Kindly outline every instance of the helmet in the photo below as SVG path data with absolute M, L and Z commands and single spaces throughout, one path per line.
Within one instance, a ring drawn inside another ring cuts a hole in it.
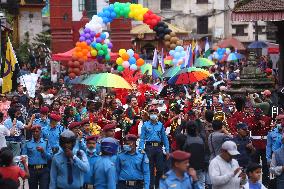
M 118 143 L 116 139 L 109 137 L 105 138 L 101 141 L 101 150 L 103 154 L 112 155 L 116 154 L 118 150 Z
M 63 148 L 63 144 L 68 143 L 70 143 L 71 141 L 72 145 L 72 149 L 74 148 L 76 141 L 76 136 L 73 132 L 69 130 L 65 130 L 65 131 L 61 133 L 59 140 L 60 147 Z

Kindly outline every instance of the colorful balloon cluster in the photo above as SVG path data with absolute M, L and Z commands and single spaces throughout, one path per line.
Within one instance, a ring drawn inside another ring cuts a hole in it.
M 109 34 L 108 32 L 104 32 L 102 33 L 97 33 L 94 38 L 94 40 L 91 44 L 91 52 L 90 52 L 92 57 L 97 58 L 98 62 L 100 62 L 105 59 L 107 61 L 109 61 L 111 59 L 110 55 L 111 49 L 113 46 L 109 39 Z
M 179 39 L 174 32 L 169 33 L 171 34 L 166 34 L 164 37 L 164 43 L 167 48 L 173 50 L 178 46 L 181 46 L 182 45 L 182 41 L 179 40 Z
M 173 63 L 174 65 L 178 65 L 182 64 L 186 55 L 186 53 L 183 47 L 181 46 L 177 46 L 174 50 L 170 50 L 169 54 L 173 57 Z
M 80 42 L 84 42 L 85 41 L 89 46 L 94 40 L 94 38 L 96 34 L 95 32 L 90 30 L 89 28 L 85 28 L 80 34 L 79 42 L 80 40 Z
M 135 20 L 142 21 L 143 21 L 144 17 L 143 17 L 145 14 L 149 9 L 147 8 L 142 8 L 144 7 L 140 4 L 131 4 L 130 7 L 129 18 L 131 18 Z
M 161 21 L 162 22 L 159 22 L 154 28 L 155 33 L 156 31 L 156 37 L 157 35 L 158 39 L 164 39 L 165 35 L 169 34 L 173 31 L 169 29 L 167 24 L 166 23 Z
M 88 46 L 88 45 L 85 41 L 83 42 L 78 42 L 77 41 L 76 46 L 73 53 L 73 58 L 74 60 L 87 61 L 88 59 L 88 55 L 90 50 L 90 46 Z
M 116 59 L 117 66 L 118 64 L 117 70 L 120 72 L 122 72 L 124 69 L 129 68 L 132 70 L 137 70 L 140 66 L 144 65 L 144 60 L 141 58 L 140 58 L 138 54 L 134 53 L 135 52 L 131 49 L 128 49 L 127 51 L 124 49 L 120 49 L 119 52 L 119 56 L 121 56 Z
M 148 26 L 152 29 L 154 29 L 155 26 L 161 21 L 161 17 L 160 17 L 152 12 L 153 11 L 149 10 L 144 14 L 143 18 L 144 16 L 144 18 L 143 22 L 148 25 L 150 25 Z
M 68 62 L 68 69 L 69 77 L 72 79 L 76 78 L 75 77 L 80 75 L 81 73 L 81 71 L 83 68 L 84 61 L 83 60 L 77 61 L 79 60 L 72 60 Z
M 213 59 L 222 60 L 226 54 L 227 54 L 227 55 L 231 53 L 231 50 L 228 48 L 217 48 L 217 49 L 213 54 Z

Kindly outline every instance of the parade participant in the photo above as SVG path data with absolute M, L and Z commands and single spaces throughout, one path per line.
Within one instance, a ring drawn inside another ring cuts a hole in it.
M 252 104 L 254 108 L 259 108 L 263 111 L 264 115 L 270 116 L 272 115 L 269 115 L 270 110 L 271 106 L 270 108 L 270 103 L 268 102 L 272 102 L 265 96 L 264 97 L 263 102 L 257 94 L 250 94 L 250 99 Z M 271 96 L 271 93 L 269 90 L 270 94 Z
M 129 107 L 125 110 L 126 116 L 127 117 L 131 120 L 133 120 L 135 115 L 139 115 L 140 113 L 140 109 L 138 105 L 138 102 L 136 97 L 132 96 L 131 99 Z
M 83 102 L 82 98 L 78 97 L 76 97 L 74 101 L 75 101 L 74 106 L 76 110 L 76 112 L 78 112 L 80 117 L 87 112 L 87 110 L 85 106 L 83 106 Z
M 48 118 L 49 108 L 46 106 L 44 106 L 40 108 L 40 112 L 39 116 L 38 114 L 33 114 L 29 123 L 30 126 L 30 124 L 34 125 L 38 125 L 42 127 L 43 128 L 48 127 L 50 123 L 50 119 Z
M 42 134 L 43 138 L 48 140 L 49 141 L 49 145 L 51 148 L 53 155 L 57 153 L 59 150 L 59 141 L 60 135 L 64 130 L 63 125 L 62 127 L 59 123 L 61 119 L 61 116 L 57 114 L 52 113 L 49 117 L 50 121 L 50 122 L 49 126 L 42 128 Z
M 190 166 L 196 170 L 196 173 L 199 181 L 202 186 L 202 188 L 205 188 L 205 171 L 206 167 L 205 160 L 205 146 L 204 141 L 197 133 L 197 126 L 195 122 L 193 121 L 189 121 L 186 123 L 187 135 L 186 140 L 184 146 L 183 145 L 183 150 L 191 154 L 190 159 L 189 157 L 190 165 Z
M 87 136 L 86 139 L 86 147 L 87 145 L 86 153 L 90 167 L 90 169 L 86 174 L 85 172 L 84 179 L 84 189 L 86 189 L 93 188 L 94 180 L 94 163 L 95 165 L 97 158 L 98 160 L 98 155 L 97 155 L 95 147 L 96 147 L 96 143 L 98 136 L 93 135 L 91 136 Z
M 28 112 L 28 118 L 32 116 L 34 114 L 40 114 L 40 110 L 43 104 L 43 99 L 41 95 L 37 95 L 34 99 L 29 99 L 29 104 L 27 112 Z
M 16 182 L 18 187 L 20 186 L 19 178 L 25 179 L 29 178 L 29 171 L 26 157 L 21 157 L 21 159 L 20 160 L 24 167 L 24 170 L 22 170 L 19 166 L 14 164 L 13 159 L 14 156 L 13 155 L 12 151 L 6 147 L 5 147 L 0 150 L 0 174 L 2 177 L 2 179 L 11 179 Z
M 221 147 L 224 142 L 228 140 L 232 139 L 232 137 L 228 132 L 223 126 L 223 122 L 219 120 L 214 120 L 212 123 L 212 127 L 214 131 L 214 132 L 211 133 L 208 138 L 208 144 L 210 151 L 210 160 L 211 160 L 216 157 L 216 156 L 220 154 L 221 150 Z
M 218 155 L 210 162 L 209 169 L 209 174 L 212 184 L 212 189 L 240 189 L 242 184 L 243 186 L 246 182 L 246 175 L 242 170 L 238 163 L 233 157 L 239 154 L 241 154 L 237 151 L 237 147 L 235 143 L 231 141 L 225 141 L 222 146 L 220 155 Z
M 238 96 L 234 99 L 235 103 L 236 112 L 232 113 L 233 114 L 229 117 L 227 119 L 228 126 L 231 134 L 234 135 L 237 133 L 236 129 L 236 125 L 241 122 L 246 123 L 248 122 L 246 121 L 245 120 L 246 116 L 244 112 L 245 103 L 245 99 L 243 97 L 239 96 Z
M 248 126 L 244 123 L 240 123 L 236 126 L 238 134 L 235 137 L 234 135 L 233 141 L 236 143 L 238 151 L 240 152 L 240 155 L 237 156 L 236 159 L 241 167 L 242 167 L 246 168 L 251 161 L 252 157 L 252 155 L 255 151 L 255 148 L 253 147 L 252 140 L 248 135 Z
M 50 175 L 50 184 L 49 189 L 79 189 L 83 187 L 84 181 L 84 174 L 88 172 L 90 166 L 87 159 L 86 155 L 82 150 L 74 149 L 76 141 L 76 136 L 71 130 L 67 130 L 61 133 L 59 141 L 61 149 L 57 154 L 55 154 L 52 160 Z
M 275 175 L 276 175 L 276 182 L 277 188 L 275 189 L 280 189 L 284 188 L 284 145 L 282 145 L 282 147 L 274 152 L 272 156 L 270 167 L 270 172 Z M 284 144 L 284 135 L 282 135 L 282 144 Z
M 137 136 L 130 134 L 126 136 L 124 140 L 123 151 L 123 152 L 118 155 L 116 164 L 116 168 L 118 179 L 118 183 L 117 188 L 122 189 L 139 189 L 144 187 L 144 189 L 149 189 L 150 183 L 150 179 L 149 160 L 147 156 L 144 151 L 138 151 L 136 150 L 136 146 Z
M 179 150 L 175 150 L 171 155 L 172 161 L 172 169 L 169 171 L 161 178 L 160 183 L 160 189 L 169 189 L 173 188 L 180 189 L 200 189 L 202 188 L 199 183 L 197 178 L 196 171 L 192 168 L 188 168 L 189 166 L 189 162 L 190 154 Z
M 98 133 L 91 133 L 90 124 L 88 119 L 85 119 L 81 121 L 81 126 L 83 134 L 83 138 L 85 138 L 92 135 L 93 134 L 100 134 Z
M 262 166 L 256 163 L 252 163 L 250 164 L 249 164 L 246 170 L 247 175 L 249 180 L 248 181 L 244 186 L 244 189 L 266 189 L 266 187 L 260 182 L 261 176 L 261 174 Z
M 8 116 L 8 110 L 10 107 L 11 101 L 8 100 L 6 94 L 0 94 L 1 99 L 0 100 L 1 100 L 0 105 L 0 112 L 4 113 L 4 121 Z
M 101 146 L 101 154 L 97 159 L 95 164 L 94 165 L 94 174 L 95 176 L 94 181 L 94 185 L 96 189 L 116 189 L 116 179 L 117 181 L 116 174 L 116 169 L 115 164 L 112 159 L 115 154 L 117 154 L 118 150 L 118 145 L 117 141 L 113 138 L 109 137 L 102 139 Z
M 0 151 L 3 147 L 7 147 L 6 141 L 5 137 L 7 136 L 11 136 L 12 134 L 12 137 L 15 133 L 15 130 L 16 124 L 13 124 L 12 128 L 10 130 L 3 125 L 3 119 L 4 115 L 1 111 L 0 113 Z
M 76 137 L 76 141 L 75 144 L 74 149 L 80 150 L 84 150 L 85 152 L 86 148 L 86 144 L 84 140 L 83 139 L 83 134 L 81 130 L 80 131 L 81 123 L 79 122 L 71 122 L 73 123 L 69 124 L 68 128 L 74 133 Z
M 81 120 L 81 118 L 79 114 L 75 112 L 73 107 L 71 106 L 67 106 L 64 111 L 64 114 L 62 120 L 62 124 L 65 128 L 66 127 L 72 123 L 73 122 L 80 122 Z
M 13 152 L 13 156 L 17 156 L 20 155 L 21 148 L 20 146 L 24 136 L 23 137 L 22 129 L 30 129 L 31 126 L 26 126 L 20 121 L 18 119 L 21 115 L 21 113 L 19 109 L 18 108 L 10 107 L 8 111 L 8 113 L 9 117 L 4 121 L 4 126 L 10 130 L 14 127 L 15 127 L 15 134 L 12 136 L 7 136 L 6 139 L 7 143 L 7 147 Z
M 103 129 L 103 133 L 102 138 L 98 140 L 96 146 L 96 150 L 97 154 L 100 154 L 101 150 L 101 142 L 103 139 L 104 138 L 109 138 L 107 137 L 114 138 L 115 134 L 115 130 L 116 126 L 115 124 L 107 124 Z
M 282 145 L 282 136 L 284 125 L 284 114 L 281 114 L 277 116 L 276 119 L 279 123 L 280 124 L 276 124 L 275 128 L 273 128 L 270 132 L 269 131 L 267 136 L 266 151 L 266 156 L 268 164 L 270 164 L 272 154 L 279 149 Z
M 162 148 L 164 144 L 165 148 L 167 159 L 169 158 L 169 142 L 167 137 L 165 131 L 163 124 L 158 120 L 158 110 L 156 109 L 150 109 L 149 112 L 150 116 L 150 120 L 145 122 L 144 123 L 141 129 L 140 141 L 139 148 L 143 150 L 144 148 L 150 162 L 150 171 L 151 177 L 150 188 L 154 187 L 159 188 L 159 180 L 161 177 L 163 173 L 164 165 L 164 156 Z M 154 168 L 156 165 L 156 176 L 154 176 Z
M 42 138 L 41 137 L 41 126 L 37 125 L 33 125 L 31 129 L 32 131 L 32 139 L 28 141 L 27 141 L 22 150 L 22 154 L 28 156 L 28 160 L 29 160 L 28 164 L 30 176 L 28 180 L 30 189 L 38 189 L 38 187 L 41 189 L 48 189 L 49 185 L 49 174 L 48 161 L 51 157 L 51 153 L 52 153 L 49 145 L 47 141 Z

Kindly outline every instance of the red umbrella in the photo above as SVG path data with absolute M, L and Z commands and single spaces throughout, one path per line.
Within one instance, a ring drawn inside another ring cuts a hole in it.
M 230 37 L 232 38 L 228 38 L 221 41 L 217 44 L 218 47 L 223 48 L 233 47 L 238 50 L 244 50 L 246 49 L 244 45 L 238 40 L 236 38 Z
M 62 53 L 53 54 L 52 56 L 52 60 L 59 61 L 68 61 L 72 59 L 72 55 L 75 48 L 72 49 L 66 52 Z M 113 53 L 111 52 L 110 54 L 112 62 L 113 61 L 115 61 L 118 57 L 118 53 Z M 90 60 L 94 60 L 94 58 L 90 56 L 92 55 L 88 54 L 88 59 Z

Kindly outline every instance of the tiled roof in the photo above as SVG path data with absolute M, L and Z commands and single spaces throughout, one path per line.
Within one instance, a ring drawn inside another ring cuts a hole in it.
M 284 0 L 242 0 L 238 1 L 234 8 L 233 12 L 238 13 L 258 12 L 262 12 L 277 11 L 284 11 Z

